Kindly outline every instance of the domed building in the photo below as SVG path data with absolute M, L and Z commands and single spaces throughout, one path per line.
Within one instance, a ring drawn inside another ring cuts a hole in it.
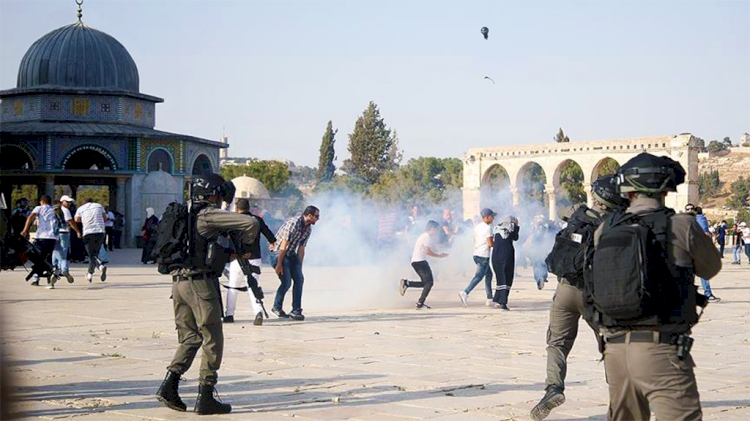
M 231 180 L 236 189 L 235 198 L 245 198 L 252 202 L 260 202 L 270 200 L 271 197 L 268 191 L 262 182 L 254 178 L 244 175 L 243 176 L 237 177 Z
M 208 171 L 218 171 L 220 149 L 228 146 L 224 143 L 155 129 L 156 107 L 163 99 L 140 92 L 138 67 L 125 47 L 112 36 L 82 24 L 80 9 L 78 22 L 55 30 L 43 36 L 32 44 L 21 61 L 15 89 L 0 90 L 0 190 L 9 201 L 13 185 L 38 185 L 40 194 L 54 196 L 55 186 L 69 186 L 75 198 L 79 186 L 104 185 L 109 186 L 110 208 L 122 212 L 126 219 L 125 245 L 132 246 L 145 215 L 144 209 L 152 205 L 159 215 L 163 210 L 162 202 L 169 199 L 181 200 L 184 181 L 192 175 Z M 172 178 L 172 182 L 165 181 L 164 177 Z M 148 176 L 157 170 L 159 175 Z

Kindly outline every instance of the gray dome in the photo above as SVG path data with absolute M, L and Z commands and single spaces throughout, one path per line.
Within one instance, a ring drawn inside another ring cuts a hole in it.
M 49 85 L 76 88 L 100 88 L 139 92 L 139 77 L 136 64 L 124 46 L 111 36 L 103 32 L 86 26 L 79 22 L 50 32 L 35 42 L 27 51 L 20 64 L 17 81 L 17 88 L 29 88 Z

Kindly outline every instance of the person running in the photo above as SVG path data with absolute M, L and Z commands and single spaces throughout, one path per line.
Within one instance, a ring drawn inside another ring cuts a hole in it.
M 499 224 L 494 227 L 493 232 L 493 246 L 491 261 L 497 282 L 497 286 L 493 298 L 493 308 L 504 310 L 509 310 L 507 305 L 510 291 L 513 282 L 515 267 L 515 250 L 513 242 L 518 241 L 520 228 L 518 219 L 513 216 L 508 216 Z
M 28 238 L 30 226 L 36 219 L 37 223 L 37 227 L 34 244 L 38 246 L 44 260 L 50 264 L 57 239 L 55 232 L 55 225 L 57 222 L 57 218 L 51 204 L 52 201 L 49 195 L 43 195 L 40 199 L 39 206 L 36 206 L 27 217 L 24 227 L 20 235 L 25 238 Z M 35 272 L 31 285 L 39 286 L 39 277 Z M 57 279 L 53 276 L 50 285 L 54 285 Z
M 414 248 L 411 261 L 412 266 L 420 278 L 420 281 L 410 281 L 406 279 L 401 279 L 399 285 L 399 292 L 403 296 L 408 288 L 423 288 L 422 292 L 416 304 L 416 309 L 419 310 L 425 308 L 431 308 L 424 303 L 434 284 L 433 275 L 429 264 L 427 261 L 427 256 L 441 258 L 448 256 L 448 253 L 437 253 L 434 251 L 440 230 L 440 225 L 435 221 L 431 220 L 427 222 L 425 232 L 417 238 Z
M 55 279 L 64 276 L 68 283 L 74 283 L 74 278 L 69 272 L 68 253 L 71 243 L 71 230 L 76 233 L 78 237 L 82 237 L 82 234 L 74 220 L 69 207 L 75 202 L 69 195 L 63 195 L 60 199 L 60 206 L 55 210 L 60 212 L 63 223 L 59 228 L 59 232 L 57 242 L 54 249 L 52 257 L 52 262 L 55 273 Z M 54 283 L 50 286 L 54 289 Z
M 75 214 L 75 221 L 83 224 L 83 238 L 89 260 L 89 265 L 86 277 L 89 282 L 92 282 L 94 271 L 98 268 L 100 272 L 100 278 L 101 282 L 105 282 L 107 277 L 107 268 L 106 264 L 99 256 L 101 250 L 102 250 L 105 237 L 105 223 L 107 220 L 107 213 L 101 204 L 94 202 L 92 198 L 88 198 L 85 204 L 79 207 Z
M 485 285 L 485 289 L 488 307 L 492 302 L 492 271 L 490 267 L 490 250 L 493 246 L 493 236 L 491 230 L 491 226 L 497 213 L 488 208 L 484 208 L 481 212 L 482 221 L 474 227 L 474 244 L 473 259 L 476 265 L 476 273 L 466 288 L 458 293 L 463 306 L 468 308 L 468 296 L 471 292 L 479 283 L 484 277 Z

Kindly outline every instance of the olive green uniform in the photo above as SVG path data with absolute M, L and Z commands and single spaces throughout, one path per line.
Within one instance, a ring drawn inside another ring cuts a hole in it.
M 560 391 L 564 391 L 564 382 L 567 371 L 567 358 L 573 346 L 578 333 L 579 319 L 583 316 L 584 308 L 583 292 L 579 286 L 571 284 L 567 279 L 560 276 L 550 309 L 549 324 L 547 335 L 547 371 L 546 385 L 559 387 Z M 585 213 L 595 222 L 605 215 L 603 209 L 598 212 L 590 209 Z M 577 207 L 573 207 L 567 212 L 570 217 Z M 592 332 L 597 332 L 592 325 Z
M 179 345 L 171 363 L 167 369 L 181 376 L 189 369 L 198 351 L 202 347 L 203 352 L 201 360 L 200 377 L 199 381 L 201 385 L 215 385 L 222 359 L 224 342 L 222 322 L 222 307 L 217 274 L 211 272 L 206 268 L 182 269 L 173 272 L 172 297 Z M 241 214 L 208 207 L 199 211 L 196 217 L 196 231 L 204 240 L 214 241 L 221 235 L 230 231 L 235 232 L 243 245 L 248 246 L 258 237 L 259 225 L 257 219 Z M 201 254 L 207 254 L 204 249 Z
M 633 328 L 603 328 L 602 333 L 606 341 L 604 356 L 606 377 L 609 385 L 610 401 L 609 419 L 614 420 L 648 420 L 652 409 L 658 420 L 701 420 L 702 416 L 699 395 L 693 369 L 695 365 L 689 353 L 685 354 L 683 359 L 678 358 L 678 350 L 673 340 L 677 335 L 690 333 L 690 326 L 685 322 Z M 716 275 L 721 270 L 721 255 L 691 215 L 679 214 L 671 217 L 667 242 L 669 259 L 675 266 L 693 268 L 695 275 L 708 279 Z M 626 211 L 635 214 L 648 213 L 664 207 L 657 199 L 637 196 Z M 595 245 L 602 231 L 601 225 L 595 234 Z

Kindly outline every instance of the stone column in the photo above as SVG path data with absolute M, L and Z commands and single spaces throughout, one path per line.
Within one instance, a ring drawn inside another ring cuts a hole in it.
M 509 189 L 512 195 L 513 208 L 517 207 L 520 203 L 520 197 L 518 189 L 514 186 Z
M 44 190 L 45 194 L 49 196 L 54 200 L 55 192 L 55 187 L 54 176 L 46 176 L 45 179 L 45 185 Z
M 474 188 L 462 188 L 463 202 L 463 218 L 468 219 L 472 218 L 480 213 L 480 198 L 481 194 L 480 189 Z
M 554 220 L 558 219 L 557 214 L 556 194 L 553 186 L 545 186 L 545 191 L 547 196 L 548 202 L 548 211 L 549 209 L 548 217 L 550 220 Z
M 589 183 L 583 183 L 584 193 L 585 191 L 586 197 L 586 203 L 589 208 L 593 207 L 593 196 L 591 193 L 591 184 Z

